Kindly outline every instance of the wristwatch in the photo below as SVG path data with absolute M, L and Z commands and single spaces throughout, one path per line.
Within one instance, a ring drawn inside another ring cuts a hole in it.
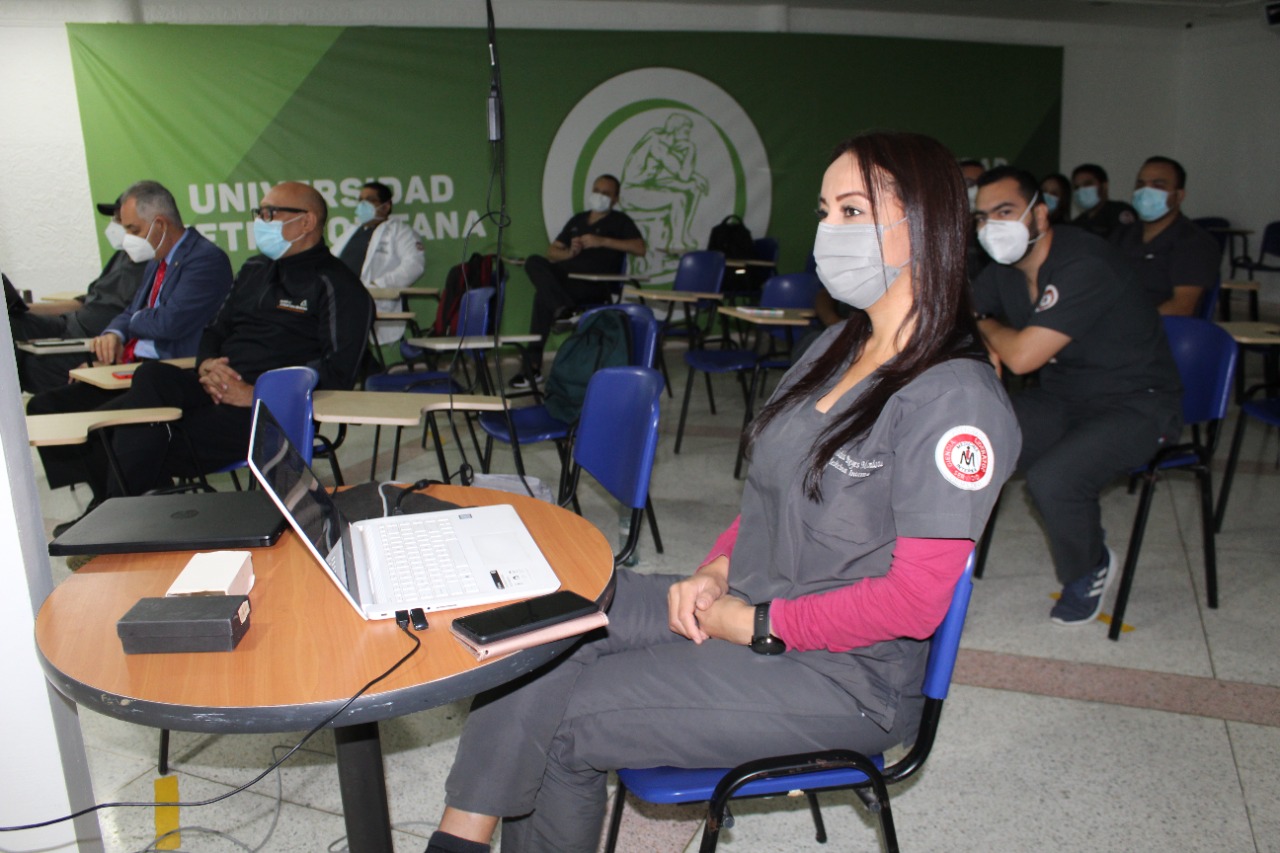
M 772 655 L 783 653 L 786 649 L 785 643 L 779 638 L 769 633 L 769 612 L 771 601 L 759 604 L 755 606 L 754 629 L 750 645 L 751 650 L 757 654 Z

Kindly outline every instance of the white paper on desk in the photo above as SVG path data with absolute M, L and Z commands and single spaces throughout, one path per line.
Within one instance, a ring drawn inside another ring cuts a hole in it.
M 579 635 L 608 624 L 608 617 L 602 610 L 551 626 L 482 645 L 475 645 L 451 628 L 451 633 L 479 660 L 485 660 L 569 637 Z
M 225 550 L 195 554 L 167 591 L 165 596 L 220 595 L 248 595 L 255 582 L 251 552 L 242 550 Z

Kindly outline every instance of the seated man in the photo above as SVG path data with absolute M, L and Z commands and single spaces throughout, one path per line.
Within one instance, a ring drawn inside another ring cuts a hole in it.
M 322 195 L 302 183 L 284 183 L 270 189 L 255 212 L 254 237 L 262 254 L 249 259 L 241 268 L 229 297 L 200 340 L 195 372 L 159 362 L 143 364 L 135 374 L 131 389 L 106 404 L 109 409 L 176 406 L 185 414 L 172 430 L 171 425 L 118 427 L 111 440 L 125 483 L 107 482 L 105 453 L 95 445 L 86 475 L 96 496 L 138 494 L 166 484 L 170 476 L 204 474 L 246 457 L 251 420 L 254 380 L 267 370 L 302 364 L 318 370 L 320 389 L 348 389 L 353 387 L 373 317 L 373 303 L 356 275 L 329 252 L 322 239 L 327 211 Z
M 332 253 L 358 275 L 366 287 L 402 289 L 411 286 L 421 277 L 425 267 L 423 241 L 404 220 L 390 218 L 392 211 L 392 190 L 385 184 L 373 181 L 363 184 L 355 212 L 356 225 L 348 229 L 333 245 Z M 374 329 L 379 346 L 398 340 L 404 332 L 405 323 L 401 322 L 378 322 Z M 397 299 L 376 301 L 377 309 L 381 311 L 399 311 L 402 307 Z
M 1081 211 L 1070 223 L 1108 240 L 1119 229 L 1136 221 L 1136 214 L 1132 207 L 1123 201 L 1109 200 L 1109 183 L 1106 171 L 1099 165 L 1088 163 L 1076 166 L 1071 175 L 1074 202 Z
M 531 381 L 540 382 L 544 344 L 555 320 L 580 306 L 606 302 L 610 292 L 608 284 L 571 279 L 570 273 L 615 274 L 621 272 L 624 255 L 645 255 L 646 244 L 634 222 L 624 213 L 615 209 L 619 199 L 620 183 L 613 175 L 602 175 L 595 180 L 589 202 L 590 209 L 572 217 L 549 247 L 545 256 L 529 256 L 524 268 L 535 289 L 530 332 L 541 336 L 542 340 L 528 347 L 529 363 L 534 373 Z M 529 388 L 530 378 L 520 374 L 510 382 L 513 388 Z
M 145 265 L 141 283 L 128 306 L 107 324 L 106 330 L 91 341 L 92 360 L 104 364 L 195 356 L 202 329 L 212 320 L 230 289 L 233 277 L 227 254 L 193 227 L 185 229 L 172 194 L 159 183 L 143 180 L 131 186 L 122 197 L 118 214 L 125 231 L 121 247 L 133 262 Z M 27 404 L 27 414 L 47 414 L 94 410 L 121 394 L 82 383 L 65 384 L 34 396 Z M 51 489 L 83 481 L 88 444 L 78 446 L 41 448 L 40 453 Z
M 89 285 L 86 294 L 71 300 L 23 304 L 20 299 L 15 304 L 10 284 L 5 280 L 6 296 L 11 306 L 9 321 L 14 342 L 43 338 L 90 338 L 100 335 L 106 327 L 132 300 L 142 280 L 146 265 L 132 260 L 121 248 L 124 229 L 120 222 L 120 198 L 112 203 L 96 205 L 97 211 L 112 218 L 105 230 L 106 237 L 115 250 L 97 279 Z M 67 372 L 86 360 L 82 354 L 45 355 L 19 351 L 15 352 L 21 389 L 34 394 L 64 386 L 68 382 Z
M 1181 204 L 1185 197 L 1185 170 L 1178 162 L 1166 157 L 1154 156 L 1147 159 L 1138 173 L 1133 200 L 1141 222 L 1135 222 L 1117 232 L 1113 239 L 1137 271 L 1142 286 L 1161 315 L 1196 316 L 1202 297 L 1218 283 L 1222 250 L 1216 239 L 1181 213 Z
M 1180 382 L 1160 319 L 1146 299 L 1131 268 L 1109 243 L 1078 228 L 1052 228 L 1034 177 L 1022 170 L 1002 165 L 981 177 L 975 212 L 980 240 L 994 260 L 972 284 L 979 328 L 996 362 L 1020 375 L 1039 370 L 1039 387 L 1024 390 L 1011 400 L 1024 438 L 1017 469 L 1026 474 L 1028 490 L 1048 537 L 1053 563 L 1063 591 L 1050 613 L 1053 623 L 1078 626 L 1092 621 L 1100 611 L 1107 588 L 1117 572 L 1115 555 L 1105 542 L 1099 503 L 1100 490 L 1118 475 L 1147 461 L 1164 441 L 1177 439 L 1180 417 Z

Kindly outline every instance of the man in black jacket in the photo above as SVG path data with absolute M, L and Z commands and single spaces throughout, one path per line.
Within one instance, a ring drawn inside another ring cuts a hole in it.
M 354 385 L 374 315 L 373 304 L 361 282 L 341 261 L 332 256 L 322 238 L 328 210 L 320 194 L 305 184 L 283 182 L 268 192 L 255 214 L 254 235 L 262 254 L 246 261 L 216 319 L 202 334 L 194 373 L 160 362 L 144 363 L 135 374 L 131 390 L 107 404 L 110 409 L 175 406 L 185 411 L 177 425 L 119 427 L 111 438 L 125 484 L 106 483 L 105 454 L 98 454 L 90 480 L 96 495 L 139 494 L 166 483 L 171 476 L 206 473 L 246 457 L 251 421 L 254 382 L 264 371 L 301 364 L 318 370 L 320 389 L 349 389 Z M 199 458 L 194 459 L 178 431 L 184 431 Z

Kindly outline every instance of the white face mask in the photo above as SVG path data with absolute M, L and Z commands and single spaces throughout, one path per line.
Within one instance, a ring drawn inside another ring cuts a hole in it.
M 104 235 L 113 249 L 120 250 L 123 245 L 123 240 L 127 233 L 122 225 L 118 222 L 113 220 L 104 228 Z
M 126 233 L 122 239 L 122 248 L 136 264 L 150 261 L 156 257 L 156 248 L 149 241 L 149 236 L 154 227 L 156 220 L 153 219 L 146 235 L 142 237 Z M 162 243 L 167 232 L 167 223 L 162 231 L 161 241 Z
M 589 196 L 587 201 L 588 209 L 594 212 L 607 212 L 612 206 L 612 199 L 608 196 L 602 193 L 592 192 Z
M 1029 230 L 1024 222 L 1039 196 L 1037 192 L 1018 220 L 988 220 L 984 226 L 978 230 L 978 241 L 991 258 L 998 263 L 1009 264 L 1017 262 L 1027 253 L 1031 240 Z
M 813 252 L 819 278 L 834 299 L 856 308 L 865 310 L 881 298 L 900 274 L 902 266 L 886 266 L 883 260 L 880 243 L 883 232 L 906 221 L 906 217 L 883 227 L 866 224 L 837 225 L 819 222 Z

